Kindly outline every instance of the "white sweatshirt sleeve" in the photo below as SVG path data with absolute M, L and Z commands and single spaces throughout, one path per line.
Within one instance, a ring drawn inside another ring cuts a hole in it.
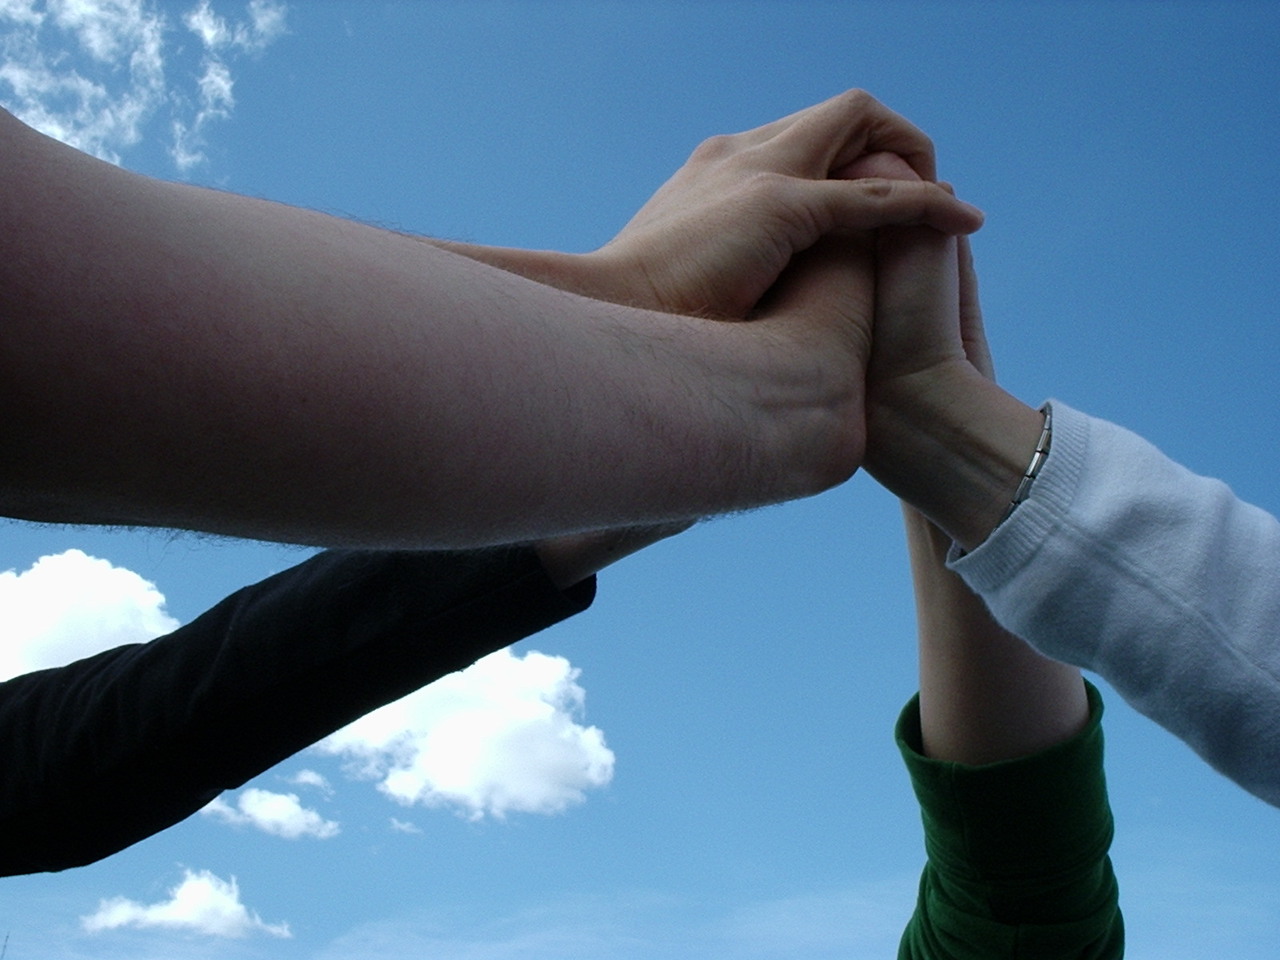
M 977 550 L 951 558 L 951 566 L 985 599 L 998 621 L 1046 655 L 1094 671 L 1108 681 L 1130 704 L 1184 740 L 1215 768 L 1267 802 L 1280 807 L 1280 521 L 1263 510 L 1240 501 L 1224 483 L 1192 474 L 1133 433 L 1055 402 L 1053 446 L 1027 500 Z

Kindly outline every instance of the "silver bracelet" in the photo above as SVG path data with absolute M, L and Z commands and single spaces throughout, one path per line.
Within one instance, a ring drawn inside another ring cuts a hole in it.
M 1030 490 L 1046 459 L 1052 443 L 1052 407 L 1047 402 L 1040 410 L 1044 416 L 1044 424 L 1034 452 L 1014 494 L 1008 508 L 998 523 L 997 527 L 1007 521 L 1020 504 L 1029 497 Z

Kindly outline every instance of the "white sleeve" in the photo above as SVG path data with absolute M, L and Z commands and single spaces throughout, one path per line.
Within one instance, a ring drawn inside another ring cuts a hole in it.
M 1052 448 L 1026 502 L 979 547 L 965 556 L 952 555 L 951 566 L 985 599 L 998 621 L 1046 655 L 1093 671 L 1107 680 L 1130 704 L 1184 740 L 1215 768 L 1272 805 L 1280 806 L 1280 522 L 1263 510 L 1240 501 L 1224 483 L 1193 474 L 1129 431 L 1055 402 Z

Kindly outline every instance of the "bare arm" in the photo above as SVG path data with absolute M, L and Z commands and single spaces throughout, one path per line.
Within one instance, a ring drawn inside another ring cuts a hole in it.
M 823 263 L 797 272 L 770 310 L 751 324 L 693 322 L 684 316 L 587 299 L 401 236 L 277 204 L 136 177 L 53 142 L 0 113 L 0 324 L 0 405 L 0 511 L 28 519 L 175 526 L 246 536 L 370 546 L 456 546 L 525 539 L 581 529 L 692 517 L 814 493 L 848 476 L 862 457 L 862 316 L 832 290 L 837 266 Z M 806 230 L 786 236 L 776 269 L 827 230 L 907 221 L 974 230 L 973 212 L 933 196 L 872 189 L 836 196 L 824 181 L 806 202 L 797 201 L 799 175 L 777 182 L 785 206 L 811 204 Z M 881 140 L 915 136 L 863 103 L 843 104 L 855 153 Z M 634 245 L 613 251 L 611 263 L 634 267 L 640 250 L 661 248 L 660 221 Z M 778 229 L 744 202 L 723 215 L 769 239 Z M 711 275 L 763 269 L 739 251 L 709 268 Z M 832 132 L 798 124 L 781 146 Z
M 1083 680 L 1078 669 L 1045 658 L 996 623 L 984 605 L 943 562 L 951 540 L 914 509 L 904 508 L 916 601 L 919 643 L 920 715 L 924 752 L 934 759 L 978 765 L 1027 756 L 1069 739 L 1087 724 L 1089 713 Z
M 877 323 L 875 354 L 868 374 L 867 403 L 868 446 L 865 467 L 887 488 L 922 511 L 965 550 L 979 545 L 1003 518 L 1034 451 L 1043 426 L 1043 415 L 1000 388 L 968 359 L 959 328 L 933 310 L 923 287 L 910 283 L 911 255 L 908 246 L 885 245 L 879 253 L 879 276 L 898 289 L 900 303 L 893 322 Z
M 920 718 L 925 753 L 936 759 L 979 765 L 1029 755 L 1071 738 L 1087 724 L 1090 709 L 1079 670 L 1043 657 L 997 624 L 984 604 L 944 562 L 952 540 L 914 508 L 903 505 L 911 561 L 919 630 Z M 889 230 L 879 249 L 891 273 L 878 288 L 877 322 L 893 323 L 898 309 L 931 310 L 951 321 L 965 357 L 976 373 L 994 383 L 994 373 L 983 330 L 968 241 L 945 237 L 929 229 Z M 900 303 L 899 293 L 910 302 Z

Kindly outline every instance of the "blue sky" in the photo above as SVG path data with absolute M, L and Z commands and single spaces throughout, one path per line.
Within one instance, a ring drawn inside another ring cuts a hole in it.
M 1280 4 L 1242 2 L 666 2 L 170 3 L 0 0 L 0 102 L 78 144 L 142 172 L 295 203 L 403 230 L 501 244 L 587 251 L 606 241 L 706 135 L 749 128 L 853 86 L 865 87 L 934 136 L 942 174 L 989 215 L 974 243 L 1001 380 L 1030 403 L 1052 396 L 1135 429 L 1196 470 L 1226 478 L 1244 498 L 1279 511 L 1275 372 L 1280 346 L 1277 300 Z M 7 960 L 230 958 L 536 960 L 892 957 L 923 859 L 916 808 L 890 736 L 893 719 L 914 688 L 913 619 L 896 503 L 863 476 L 812 500 L 707 523 L 604 574 L 593 610 L 523 644 L 479 675 L 348 737 L 345 753 L 311 750 L 266 773 L 210 811 L 102 863 L 69 873 L 3 880 L 0 934 L 9 933 Z M 1179 743 L 1109 694 L 1106 724 L 1119 875 L 1133 959 L 1272 958 L 1280 947 L 1280 822 L 1275 811 L 1219 778 Z M 189 620 L 226 593 L 306 556 L 296 549 L 170 534 L 45 527 L 6 521 L 0 536 L 0 671 L 78 654 L 77 642 L 118 643 Z M 436 749 L 485 763 L 390 779 L 386 737 L 462 729 Z M 519 770 L 503 738 L 514 728 L 569 744 L 557 769 Z

